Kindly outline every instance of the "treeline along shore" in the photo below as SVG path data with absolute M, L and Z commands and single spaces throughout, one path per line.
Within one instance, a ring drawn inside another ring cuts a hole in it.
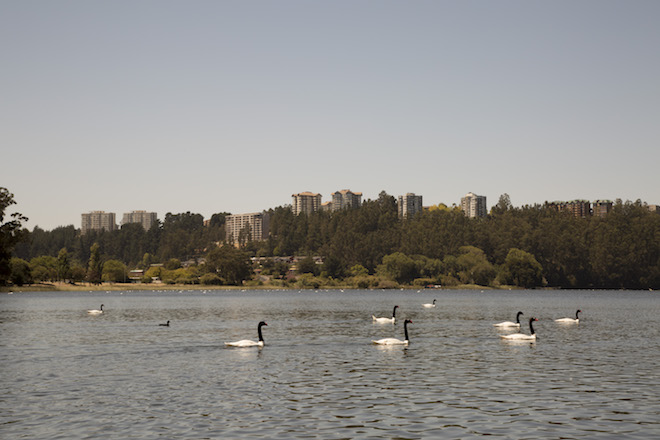
M 407 219 L 398 219 L 395 198 L 382 192 L 377 200 L 366 200 L 359 209 L 296 215 L 287 206 L 270 209 L 270 236 L 265 241 L 251 241 L 249 231 L 242 235 L 242 244 L 237 248 L 225 242 L 224 213 L 215 214 L 205 226 L 203 215 L 192 213 L 169 214 L 146 232 L 140 224 L 125 224 L 119 230 L 82 233 L 73 226 L 60 227 L 48 232 L 37 227 L 30 231 L 24 230 L 20 241 L 14 246 L 7 284 L 18 285 L 42 282 L 92 283 L 134 281 L 144 284 L 219 286 L 315 288 L 324 287 L 390 288 L 434 286 L 453 287 L 468 285 L 478 287 L 660 289 L 660 215 L 649 211 L 643 202 L 617 201 L 607 216 L 578 218 L 566 212 L 559 212 L 547 204 L 513 207 L 505 194 L 485 218 L 468 218 L 458 209 L 439 205 Z

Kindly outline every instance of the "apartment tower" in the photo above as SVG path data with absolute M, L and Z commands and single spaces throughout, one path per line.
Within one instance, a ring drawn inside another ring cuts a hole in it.
M 305 192 L 300 193 L 292 195 L 292 209 L 294 214 L 298 215 L 301 213 L 310 214 L 319 211 L 321 205 L 321 201 L 322 197 L 319 193 Z
M 465 215 L 471 218 L 485 218 L 487 214 L 486 200 L 486 196 L 480 196 L 470 192 L 465 197 L 461 198 L 461 207 Z
M 400 219 L 412 217 L 423 210 L 422 199 L 422 195 L 416 195 L 413 193 L 408 193 L 404 196 L 398 196 L 398 215 Z
M 115 218 L 115 213 L 107 213 L 104 211 L 93 211 L 82 215 L 81 228 L 82 234 L 86 234 L 89 231 L 99 231 L 104 230 L 109 231 L 113 231 L 117 229 Z

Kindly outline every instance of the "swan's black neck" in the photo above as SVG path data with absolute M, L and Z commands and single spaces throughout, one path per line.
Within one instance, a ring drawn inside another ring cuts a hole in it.
M 258 326 L 258 337 L 260 342 L 263 342 L 262 330 L 262 326 L 266 324 L 263 323 L 260 323 Z
M 436 299 L 434 299 L 432 303 L 433 304 L 435 305 L 436 303 Z
M 535 331 L 533 327 L 533 322 L 537 319 L 533 318 L 530 318 L 529 323 L 530 330 L 530 334 L 533 335 L 535 334 Z
M 100 310 L 103 311 L 104 304 L 103 306 L 103 303 L 100 307 Z
M 579 319 L 579 316 L 578 316 L 581 311 L 582 310 L 577 310 L 576 313 L 575 318 L 576 320 Z
M 519 311 L 517 314 L 516 320 L 517 324 L 520 324 L 520 315 L 523 315 L 523 312 Z
M 409 321 L 407 320 L 405 321 L 404 322 L 404 329 L 405 341 L 409 341 L 409 338 L 407 326 Z
M 392 318 L 395 318 L 396 310 L 398 308 L 398 304 L 397 306 L 394 306 L 392 316 Z

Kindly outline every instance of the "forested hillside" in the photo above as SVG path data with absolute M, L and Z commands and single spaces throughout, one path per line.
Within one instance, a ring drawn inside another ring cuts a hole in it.
M 306 276 L 333 280 L 350 278 L 363 287 L 383 286 L 383 279 L 387 278 L 398 284 L 444 284 L 515 285 L 527 287 L 545 286 L 567 288 L 660 288 L 660 215 L 651 212 L 640 202 L 618 202 L 606 217 L 577 218 L 544 205 L 513 207 L 504 195 L 486 219 L 469 219 L 458 209 L 438 207 L 406 220 L 398 219 L 395 198 L 382 192 L 377 200 L 367 200 L 359 209 L 294 216 L 290 208 L 280 207 L 270 210 L 271 235 L 267 241 L 246 243 L 240 257 L 321 256 L 324 265 L 299 265 L 298 274 L 309 272 Z M 56 259 L 65 248 L 68 261 L 87 271 L 95 242 L 100 261 L 118 261 L 130 269 L 156 263 L 214 258 L 218 261 L 217 249 L 224 239 L 224 213 L 214 215 L 209 226 L 205 226 L 201 214 L 188 213 L 168 214 L 162 223 L 145 232 L 138 224 L 123 225 L 119 231 L 82 234 L 72 226 L 46 231 L 36 228 L 15 249 L 14 256 L 33 265 L 34 259 L 46 256 Z M 186 280 L 198 280 L 210 271 L 208 266 L 186 275 Z M 268 262 L 260 273 L 283 276 L 287 270 L 275 270 Z M 216 265 L 210 272 L 218 274 L 222 282 L 227 282 Z M 233 280 L 239 284 L 249 273 Z

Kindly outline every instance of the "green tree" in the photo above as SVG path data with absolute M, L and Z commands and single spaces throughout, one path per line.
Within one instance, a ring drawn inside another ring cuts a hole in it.
M 68 252 L 66 248 L 62 248 L 58 253 L 57 262 L 57 266 L 58 280 L 65 280 L 70 278 L 71 272 L 71 267 Z
M 240 285 L 249 278 L 252 272 L 249 256 L 244 252 L 229 246 L 224 246 L 211 250 L 207 255 L 206 260 L 207 272 L 216 274 L 225 280 L 226 284 L 236 285 Z
M 10 279 L 11 282 L 16 285 L 21 286 L 25 284 L 32 284 L 32 277 L 30 267 L 28 262 L 22 259 L 18 258 L 11 258 L 10 263 L 11 272 Z
M 542 273 L 543 269 L 533 255 L 520 249 L 513 248 L 509 252 L 503 265 L 501 268 L 500 277 L 502 284 L 509 284 L 527 288 L 537 287 L 542 285 Z
M 116 260 L 108 260 L 103 264 L 102 273 L 102 280 L 106 282 L 116 283 L 117 282 L 125 282 L 127 278 L 127 269 L 124 263 L 120 261 Z
M 384 256 L 382 260 L 382 266 L 379 267 L 378 271 L 400 283 L 409 283 L 419 276 L 414 259 L 400 252 L 395 252 L 395 253 Z
M 102 263 L 100 253 L 100 247 L 98 243 L 94 243 L 90 248 L 90 256 L 88 265 L 87 276 L 87 281 L 94 284 L 100 284 L 102 279 Z
M 469 284 L 490 285 L 494 279 L 497 273 L 492 264 L 488 261 L 484 252 L 480 249 L 473 246 L 464 246 L 460 248 L 461 255 L 457 257 L 456 262 L 459 269 L 458 276 L 462 283 Z
M 52 281 L 57 279 L 57 258 L 45 255 L 43 256 L 36 257 L 30 260 L 30 265 L 32 276 L 35 281 Z
M 16 203 L 14 199 L 14 195 L 4 187 L 0 187 L 0 285 L 5 285 L 7 282 L 11 273 L 10 261 L 14 247 L 18 243 L 25 237 L 25 232 L 22 228 L 22 222 L 27 221 L 28 218 L 17 212 L 10 214 L 10 220 L 5 222 L 6 211 L 8 207 Z
M 314 260 L 311 256 L 307 256 L 297 262 L 297 271 L 301 274 L 310 273 L 314 275 L 318 275 L 318 269 L 316 264 Z

